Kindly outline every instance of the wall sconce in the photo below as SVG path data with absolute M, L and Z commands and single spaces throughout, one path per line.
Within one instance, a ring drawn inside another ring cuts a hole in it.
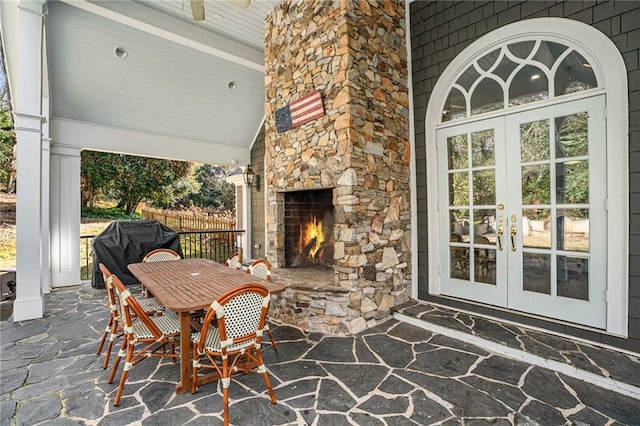
M 243 175 L 244 183 L 250 187 L 257 187 L 258 185 L 258 177 L 252 169 L 250 164 L 248 164 L 243 172 Z

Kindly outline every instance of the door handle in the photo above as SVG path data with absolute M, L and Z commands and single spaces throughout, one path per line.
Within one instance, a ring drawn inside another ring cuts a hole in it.
M 504 228 L 503 225 L 499 225 L 498 228 L 497 233 L 497 237 L 498 247 L 499 251 L 503 251 L 502 236 L 504 232 Z
M 512 224 L 511 227 L 510 231 L 511 247 L 512 251 L 516 251 L 515 238 L 515 237 L 517 233 L 517 228 L 515 224 Z

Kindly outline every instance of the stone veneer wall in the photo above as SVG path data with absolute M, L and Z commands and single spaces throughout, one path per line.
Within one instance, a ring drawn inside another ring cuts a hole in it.
M 266 117 L 265 132 L 266 255 L 276 271 L 284 264 L 283 191 L 333 188 L 334 218 L 334 293 L 325 286 L 322 295 L 304 295 L 289 288 L 274 306 L 272 317 L 304 328 L 333 333 L 354 333 L 374 325 L 389 315 L 392 307 L 407 300 L 411 280 L 410 213 L 410 153 L 405 21 L 404 1 L 346 0 L 336 1 L 316 0 L 284 1 L 266 19 L 265 48 Z M 283 133 L 276 132 L 275 110 L 314 90 L 321 90 L 325 109 L 325 116 Z

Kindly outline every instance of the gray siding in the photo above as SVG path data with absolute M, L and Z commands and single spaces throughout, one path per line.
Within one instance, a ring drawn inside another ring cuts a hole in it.
M 265 142 L 264 133 L 264 126 L 263 126 L 254 143 L 251 150 L 251 166 L 257 176 L 258 182 L 258 187 L 251 190 L 251 218 L 250 229 L 247 227 L 251 233 L 252 239 L 252 246 L 249 251 L 251 258 L 255 259 L 265 257 L 265 215 L 264 196 L 265 192 L 264 177 L 265 176 L 264 169 Z M 259 248 L 255 247 L 259 244 Z
M 418 282 L 419 298 L 552 330 L 633 351 L 640 352 L 640 68 L 639 64 L 640 42 L 640 1 L 597 2 L 593 1 L 572 1 L 566 2 L 544 1 L 463 1 L 459 2 L 443 1 L 415 1 L 410 4 L 411 51 L 412 59 L 414 115 L 417 169 L 418 235 Z M 599 333 L 472 305 L 428 295 L 427 220 L 427 202 L 424 121 L 431 91 L 438 78 L 454 57 L 471 43 L 494 29 L 522 19 L 538 17 L 563 17 L 583 22 L 593 26 L 611 38 L 622 54 L 626 65 L 629 85 L 630 163 L 630 214 L 629 339 L 622 339 Z

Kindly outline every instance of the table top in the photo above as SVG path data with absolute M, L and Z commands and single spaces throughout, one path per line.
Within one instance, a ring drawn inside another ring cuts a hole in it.
M 206 308 L 218 297 L 227 291 L 244 284 L 257 283 L 265 285 L 271 293 L 278 293 L 284 291 L 284 286 L 270 281 L 266 281 L 242 271 L 227 267 L 207 259 L 196 258 L 159 262 L 137 263 L 127 265 L 130 271 L 167 309 L 177 312 L 195 311 Z

